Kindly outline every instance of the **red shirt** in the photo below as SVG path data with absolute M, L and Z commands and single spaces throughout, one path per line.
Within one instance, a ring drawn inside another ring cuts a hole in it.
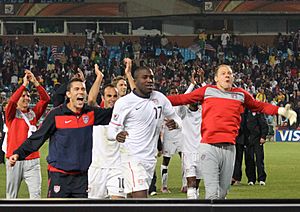
M 188 104 L 196 102 L 200 102 L 202 105 L 202 123 L 201 127 L 202 143 L 230 143 L 235 144 L 235 140 L 239 129 L 241 119 L 241 115 L 244 111 L 244 107 L 248 108 L 252 111 L 265 113 L 270 115 L 274 115 L 278 113 L 278 107 L 270 104 L 257 101 L 246 90 L 239 88 L 232 88 L 231 91 L 223 91 L 212 85 L 208 85 L 197 89 L 190 93 L 172 96 L 168 96 L 168 98 L 174 106 Z
M 21 87 L 17 89 L 13 95 L 11 96 L 7 105 L 6 111 L 5 116 L 6 114 L 6 124 L 8 128 L 7 139 L 7 152 L 6 157 L 8 158 L 12 155 L 14 150 L 15 150 L 27 139 L 29 127 L 21 115 L 20 111 L 17 110 L 17 103 L 19 99 L 22 95 L 26 88 L 22 85 Z M 22 111 L 28 119 L 31 125 L 36 125 L 38 121 L 45 111 L 50 100 L 49 96 L 42 86 L 38 86 L 37 89 L 40 95 L 40 99 L 38 103 L 31 109 L 27 111 Z M 35 152 L 26 157 L 26 160 L 38 158 L 40 157 L 39 152 Z

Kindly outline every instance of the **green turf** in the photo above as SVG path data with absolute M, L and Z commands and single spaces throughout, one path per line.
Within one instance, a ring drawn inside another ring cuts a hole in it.
M 299 159 L 300 143 L 280 143 L 270 142 L 265 145 L 265 161 L 267 176 L 266 186 L 261 186 L 257 185 L 251 186 L 247 186 L 247 179 L 244 174 L 241 185 L 236 186 L 232 186 L 227 198 L 230 199 L 287 199 L 300 198 L 300 163 Z M 159 191 L 161 183 L 159 174 L 160 170 L 161 158 L 159 158 L 157 168 L 158 180 L 157 184 L 158 190 L 158 195 L 153 198 L 185 198 L 185 194 L 180 193 L 181 183 L 180 161 L 178 156 L 174 156 L 171 160 L 169 167 L 169 188 L 172 192 L 169 194 L 161 194 Z M 42 148 L 42 158 L 41 156 L 43 182 L 42 187 L 42 197 L 45 198 L 47 191 L 47 165 L 45 161 L 45 158 L 47 154 L 47 143 Z M 0 198 L 5 198 L 5 168 L 3 164 L 0 167 Z M 20 198 L 28 198 L 27 186 L 23 183 L 20 190 L 19 195 Z M 202 182 L 200 187 L 201 191 L 201 199 L 204 199 L 204 191 L 203 184 Z

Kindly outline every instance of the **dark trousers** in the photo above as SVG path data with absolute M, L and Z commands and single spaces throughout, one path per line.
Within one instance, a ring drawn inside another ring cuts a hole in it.
M 5 162 L 5 158 L 4 160 L 5 153 L 3 152 L 1 147 L 2 147 L 3 142 L 5 134 L 6 133 L 2 132 L 2 138 L 0 140 L 0 164 L 3 163 L 4 165 Z
M 87 189 L 88 191 L 88 180 L 87 171 L 86 173 L 74 174 L 65 174 L 58 172 L 52 172 L 48 171 L 48 198 L 87 198 L 88 196 Z
M 245 152 L 246 176 L 247 174 L 248 182 L 252 181 L 251 182 L 255 183 L 257 179 L 257 181 L 266 181 L 266 177 L 267 177 L 265 170 L 264 163 L 264 149 L 263 145 L 260 145 L 259 141 L 255 141 L 254 144 L 248 145 L 247 146 Z M 257 171 L 257 178 L 256 175 L 256 169 Z
M 244 150 L 245 150 L 244 144 L 242 144 L 236 143 L 236 154 L 234 170 L 232 178 L 237 181 L 241 181 L 242 177 L 242 166 Z

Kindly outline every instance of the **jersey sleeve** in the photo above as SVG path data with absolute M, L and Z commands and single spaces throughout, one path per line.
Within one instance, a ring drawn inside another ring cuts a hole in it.
M 183 94 L 177 95 L 168 96 L 167 98 L 168 98 L 173 106 L 182 105 L 184 105 L 198 102 L 202 102 L 204 98 L 204 94 L 207 87 L 207 86 L 203 87 L 202 87 L 195 90 L 190 93 Z
M 244 90 L 243 91 L 243 92 L 245 96 L 245 106 L 253 112 L 257 112 L 264 113 L 270 115 L 274 115 L 278 114 L 278 106 L 275 106 L 269 103 L 260 102 L 260 101 L 254 99 L 251 94 Z
M 174 107 L 172 107 L 172 105 L 170 101 L 164 96 L 163 95 L 164 100 L 164 104 L 163 113 L 164 116 L 169 119 L 173 119 L 178 125 L 180 129 L 182 125 L 182 121 L 181 119 L 176 113 Z
M 124 121 L 127 114 L 124 103 L 121 101 L 116 101 L 116 103 L 115 103 L 108 129 L 107 134 L 109 140 L 114 140 L 116 139 L 116 135 L 124 129 Z

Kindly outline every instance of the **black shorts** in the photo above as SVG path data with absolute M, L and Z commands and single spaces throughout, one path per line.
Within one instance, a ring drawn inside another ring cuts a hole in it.
M 48 198 L 87 198 L 88 196 L 87 190 L 88 188 L 88 180 L 87 171 L 86 173 L 74 174 L 65 174 L 58 172 L 54 172 L 48 171 Z

